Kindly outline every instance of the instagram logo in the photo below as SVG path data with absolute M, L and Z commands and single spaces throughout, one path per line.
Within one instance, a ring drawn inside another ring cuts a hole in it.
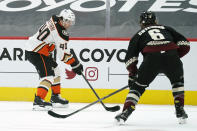
M 87 67 L 85 71 L 85 76 L 87 80 L 92 81 L 96 81 L 98 78 L 98 69 L 95 67 Z

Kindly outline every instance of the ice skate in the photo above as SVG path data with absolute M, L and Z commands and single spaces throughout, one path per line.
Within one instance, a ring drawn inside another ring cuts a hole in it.
M 46 102 L 38 96 L 35 96 L 34 102 L 33 105 L 33 110 L 36 111 L 45 111 L 52 110 L 52 104 L 48 102 Z
M 176 108 L 176 116 L 178 119 L 179 124 L 186 124 L 186 120 L 188 117 L 188 116 L 185 111 L 183 107 L 184 106 L 178 106 L 174 107 Z
M 116 123 L 119 125 L 123 125 L 128 118 L 134 110 L 134 108 L 133 110 L 130 106 L 130 108 L 126 109 L 115 117 Z
M 69 101 L 65 99 L 61 98 L 60 94 L 52 94 L 50 102 L 51 102 L 53 107 L 59 108 L 63 108 L 68 107 L 68 105 Z

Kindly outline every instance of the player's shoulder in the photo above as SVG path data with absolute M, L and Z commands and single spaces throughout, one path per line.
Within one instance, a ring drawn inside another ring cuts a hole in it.
M 59 24 L 59 19 L 57 15 L 53 15 L 52 18 L 53 21 L 55 25 L 58 35 L 63 39 L 67 41 L 69 40 L 69 35 L 68 31 Z
M 130 39 L 130 43 L 133 43 L 134 41 L 134 43 L 138 41 L 140 39 L 140 35 L 138 33 L 139 31 L 135 33 Z
M 162 25 L 166 28 L 164 29 L 170 30 L 174 30 L 174 28 L 170 26 L 164 25 Z

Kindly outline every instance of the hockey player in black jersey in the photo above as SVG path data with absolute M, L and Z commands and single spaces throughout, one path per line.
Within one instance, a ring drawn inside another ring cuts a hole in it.
M 174 99 L 175 108 L 176 116 L 181 124 L 185 123 L 185 122 L 188 117 L 184 109 L 184 84 L 183 65 L 182 61 L 179 59 L 188 53 L 190 49 L 189 42 L 184 36 L 176 31 L 172 28 L 167 26 L 159 25 L 157 23 L 155 13 L 149 11 L 143 12 L 140 16 L 140 22 L 141 30 L 138 31 L 129 42 L 128 51 L 126 55 L 125 60 L 126 67 L 129 73 L 129 79 L 128 81 L 130 89 L 124 104 L 123 111 L 114 118 L 120 123 L 125 122 L 134 110 L 140 98 L 145 91 L 145 90 L 158 74 L 159 73 L 164 73 L 170 81 L 172 86 L 172 92 Z M 140 52 L 143 56 L 143 61 L 140 66 L 139 69 L 137 68 L 138 58 Z

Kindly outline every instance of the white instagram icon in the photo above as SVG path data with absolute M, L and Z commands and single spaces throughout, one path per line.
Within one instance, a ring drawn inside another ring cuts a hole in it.
M 98 69 L 95 67 L 87 67 L 85 71 L 85 76 L 87 80 L 92 81 L 96 81 L 98 78 Z

